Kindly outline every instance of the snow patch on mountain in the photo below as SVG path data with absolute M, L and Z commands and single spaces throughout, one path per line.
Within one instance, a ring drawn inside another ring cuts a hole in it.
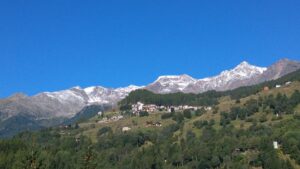
M 198 93 L 203 92 L 209 90 L 225 90 L 231 88 L 230 84 L 238 80 L 242 80 L 252 78 L 261 74 L 268 69 L 267 68 L 254 66 L 245 61 L 243 61 L 238 65 L 234 68 L 230 70 L 226 70 L 222 72 L 217 76 L 200 79 L 196 79 L 184 74 L 179 76 L 173 75 L 161 76 L 155 81 L 145 88 L 156 93 L 172 93 L 177 92 L 194 93 Z
M 268 68 L 263 67 L 259 67 L 251 65 L 248 62 L 244 61 L 243 62 L 236 66 L 234 69 L 222 71 L 221 74 L 213 77 L 203 79 L 199 79 L 198 82 L 204 82 L 209 83 L 209 85 L 215 86 L 215 87 L 224 85 L 225 84 L 231 81 L 235 80 L 239 80 L 251 78 L 254 76 L 256 76 L 262 74 Z

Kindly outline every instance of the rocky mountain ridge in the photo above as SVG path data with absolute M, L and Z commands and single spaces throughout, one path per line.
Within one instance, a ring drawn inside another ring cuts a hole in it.
M 178 75 L 161 76 L 152 83 L 146 86 L 137 86 L 131 85 L 127 87 L 119 88 L 107 88 L 100 86 L 95 86 L 83 88 L 77 86 L 66 90 L 51 92 L 43 92 L 30 97 L 23 94 L 16 94 L 6 99 L 0 100 L 0 121 L 1 121 L 20 114 L 29 116 L 37 120 L 63 117 L 64 118 L 71 118 L 84 107 L 90 105 L 116 105 L 116 103 L 127 96 L 132 91 L 139 89 L 146 89 L 156 93 L 172 93 L 176 92 L 193 93 L 199 93 L 211 90 L 215 90 L 219 91 L 230 90 L 238 87 L 256 84 L 266 81 L 276 79 L 296 70 L 300 69 L 300 62 L 283 59 L 267 68 L 263 67 L 254 66 L 244 61 L 231 70 L 226 70 L 222 72 L 217 76 L 200 79 L 197 79 L 185 74 L 176 76 Z

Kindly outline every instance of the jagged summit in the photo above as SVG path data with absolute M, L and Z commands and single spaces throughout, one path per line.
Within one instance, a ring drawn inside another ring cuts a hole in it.
M 217 76 L 200 79 L 196 79 L 190 76 L 185 74 L 176 76 L 176 75 L 161 76 L 155 81 L 146 87 L 146 89 L 150 90 L 157 93 L 170 93 L 175 92 L 198 93 L 203 92 L 209 90 L 225 90 L 233 88 L 232 83 L 237 80 L 242 80 L 252 78 L 259 75 L 263 73 L 267 68 L 263 67 L 259 67 L 252 65 L 245 61 L 244 61 L 232 69 L 223 71 Z
M 146 85 L 146 89 L 152 90 L 152 91 L 161 93 L 180 92 L 190 84 L 193 83 L 195 83 L 197 80 L 188 75 L 184 74 L 180 75 L 173 75 L 159 76 L 157 80 L 147 86 Z
M 260 67 L 252 65 L 245 61 L 242 62 L 233 69 L 233 70 L 240 71 L 247 71 L 251 70 L 258 71 L 261 73 L 265 71 L 267 68 L 263 67 Z
M 153 82 L 159 82 L 172 79 L 176 80 L 189 81 L 193 81 L 197 80 L 195 79 L 190 76 L 186 74 L 181 74 L 183 75 L 166 75 L 160 76 Z

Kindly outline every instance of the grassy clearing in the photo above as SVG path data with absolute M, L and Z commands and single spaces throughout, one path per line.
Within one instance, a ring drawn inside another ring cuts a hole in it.
M 157 130 L 164 126 L 166 126 L 170 124 L 175 123 L 174 121 L 170 119 L 166 119 L 162 120 L 161 117 L 162 112 L 155 112 L 157 113 L 152 113 L 148 116 L 142 117 L 132 116 L 134 117 L 125 117 L 122 119 L 118 121 L 114 121 L 105 123 L 96 123 L 101 119 L 98 117 L 94 117 L 90 120 L 84 123 L 79 124 L 80 128 L 83 128 L 83 132 L 79 134 L 81 134 L 85 135 L 89 137 L 94 141 L 98 140 L 97 139 L 97 133 L 100 128 L 107 126 L 112 128 L 113 132 L 121 132 L 122 128 L 125 127 L 130 127 L 132 131 L 141 130 L 143 131 L 148 130 Z M 159 122 L 163 125 L 161 127 L 151 126 L 147 126 L 146 123 L 147 121 L 158 122 Z

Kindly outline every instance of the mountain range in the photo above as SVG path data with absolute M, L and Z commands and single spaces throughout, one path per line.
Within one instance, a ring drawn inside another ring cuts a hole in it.
M 243 86 L 247 86 L 256 84 L 261 83 L 265 81 L 274 80 L 279 78 L 300 68 L 300 62 L 288 60 L 289 59 L 282 59 L 267 68 L 265 67 L 260 67 L 252 65 L 244 61 L 231 70 L 226 70 L 222 72 L 217 76 L 200 79 L 196 79 L 186 74 L 177 76 L 160 76 L 157 80 L 145 87 L 147 89 L 153 92 L 158 93 L 172 93 L 176 92 L 191 93 L 199 93 L 211 90 L 222 91 L 231 90 Z
M 115 106 L 120 100 L 124 98 L 132 91 L 139 89 L 146 89 L 156 93 L 163 93 L 161 94 L 178 92 L 189 93 L 200 93 L 211 90 L 222 91 L 234 89 L 242 86 L 246 86 L 260 83 L 265 81 L 274 80 L 294 71 L 300 69 L 300 62 L 283 59 L 268 67 L 260 67 L 252 65 L 244 61 L 231 70 L 226 70 L 215 76 L 201 79 L 197 79 L 185 74 L 181 75 L 175 75 L 161 76 L 151 84 L 144 86 L 139 86 L 131 85 L 127 87 L 117 88 L 107 88 L 100 86 L 94 86 L 85 88 L 75 87 L 61 91 L 49 92 L 43 92 L 32 96 L 28 96 L 19 93 L 7 98 L 0 100 L 0 133 L 11 128 L 9 121 L 13 119 L 23 119 L 32 125 L 33 124 L 38 124 L 37 128 L 44 126 L 48 127 L 60 123 L 65 120 L 73 117 L 84 108 L 91 105 L 107 105 L 103 107 Z

